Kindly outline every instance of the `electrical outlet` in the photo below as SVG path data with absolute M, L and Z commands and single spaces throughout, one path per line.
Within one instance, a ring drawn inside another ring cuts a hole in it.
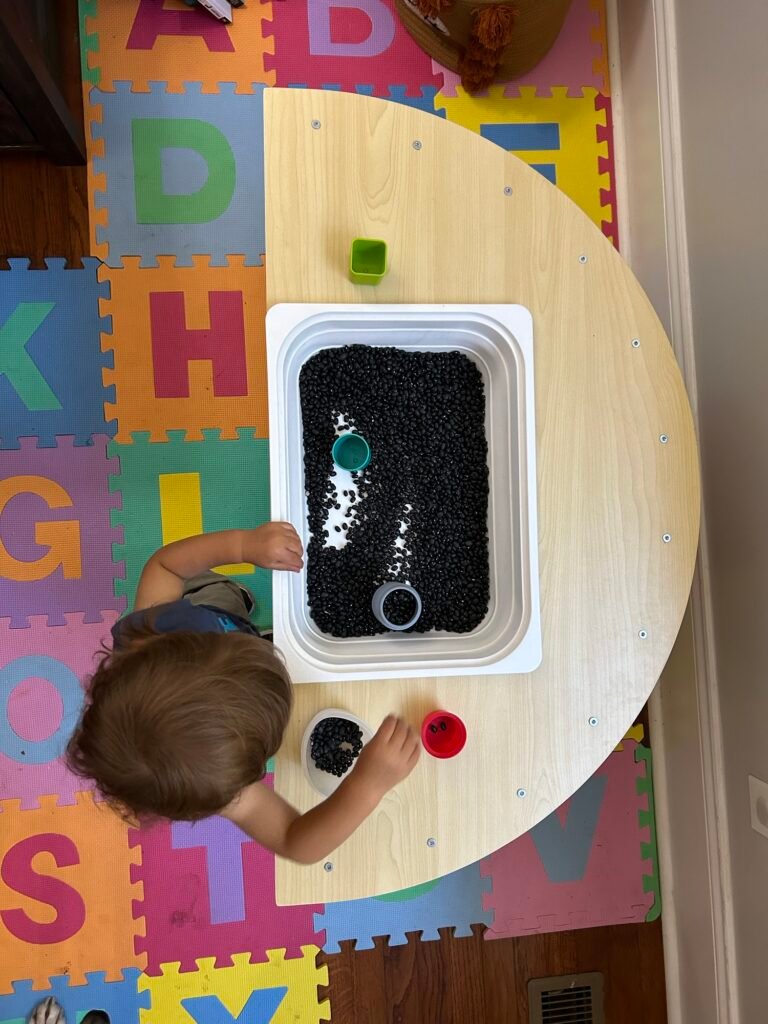
M 751 825 L 756 832 L 768 839 L 768 783 L 767 783 L 751 775 L 748 775 L 750 799 Z

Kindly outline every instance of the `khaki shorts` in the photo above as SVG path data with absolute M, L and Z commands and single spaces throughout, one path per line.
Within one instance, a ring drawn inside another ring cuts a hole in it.
M 184 582 L 184 596 L 191 604 L 209 606 L 248 621 L 255 604 L 253 596 L 248 588 L 232 579 L 212 571 L 206 571 Z

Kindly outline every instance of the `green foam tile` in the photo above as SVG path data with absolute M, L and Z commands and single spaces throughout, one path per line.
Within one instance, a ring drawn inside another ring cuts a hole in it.
M 163 543 L 158 476 L 176 473 L 199 473 L 203 526 L 206 532 L 236 528 L 252 528 L 270 520 L 268 439 L 253 439 L 251 430 L 239 430 L 237 440 L 222 440 L 218 430 L 204 430 L 204 440 L 186 440 L 184 431 L 168 431 L 168 442 L 150 442 L 144 433 L 134 433 L 132 444 L 111 443 L 109 451 L 120 459 L 120 474 L 110 480 L 111 491 L 120 493 L 122 507 L 113 511 L 112 526 L 123 528 L 123 542 L 113 547 L 114 558 L 125 563 L 125 578 L 115 580 L 115 594 L 126 596 L 131 608 L 139 577 L 146 561 Z M 256 602 L 253 618 L 259 628 L 270 628 L 272 618 L 271 574 L 263 569 L 236 577 L 253 591 Z
M 653 893 L 654 901 L 644 918 L 648 922 L 658 919 L 661 914 L 661 895 L 658 856 L 653 777 L 653 761 L 651 749 L 641 744 L 637 744 L 635 750 L 635 759 L 636 763 L 645 762 L 645 776 L 636 780 L 637 794 L 647 796 L 647 809 L 640 810 L 638 816 L 640 828 L 648 828 L 649 840 L 641 843 L 642 858 L 650 862 L 652 872 L 643 876 L 643 891 Z
M 98 0 L 79 0 L 79 33 L 80 39 L 81 73 L 84 82 L 88 82 L 92 85 L 98 85 L 100 80 L 100 68 L 89 66 L 88 53 L 98 53 L 99 49 L 98 42 L 98 34 L 87 32 L 86 18 L 96 18 Z

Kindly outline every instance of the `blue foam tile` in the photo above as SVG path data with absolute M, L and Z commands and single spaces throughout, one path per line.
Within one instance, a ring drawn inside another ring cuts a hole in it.
M 212 265 L 226 265 L 228 255 L 243 255 L 247 265 L 261 264 L 265 248 L 263 138 L 263 85 L 255 84 L 253 94 L 235 94 L 233 83 L 221 83 L 219 94 L 202 94 L 199 83 L 187 83 L 184 94 L 166 93 L 164 83 L 151 83 L 149 93 L 132 93 L 129 83 L 115 82 L 115 92 L 91 91 L 92 103 L 102 105 L 102 122 L 92 124 L 94 136 L 104 140 L 104 157 L 94 159 L 94 172 L 105 175 L 106 190 L 96 195 L 96 207 L 107 209 L 107 224 L 96 226 L 97 242 L 107 246 L 106 263 L 120 268 L 124 256 L 140 257 L 142 266 L 154 266 L 159 255 L 175 255 L 178 266 L 192 266 L 192 255 L 210 255 Z
M 482 894 L 491 888 L 490 879 L 481 877 L 477 863 L 426 884 L 386 896 L 327 904 L 324 913 L 315 914 L 315 930 L 326 931 L 325 953 L 340 952 L 339 942 L 354 939 L 358 950 L 374 948 L 374 936 L 389 936 L 389 945 L 401 945 L 407 942 L 406 932 L 420 931 L 422 940 L 438 940 L 440 928 L 454 927 L 456 936 L 472 935 L 471 924 L 492 924 L 492 913 L 483 909 Z
M 390 86 L 389 93 L 390 100 L 445 118 L 447 113 L 444 108 L 436 107 L 437 89 L 433 86 L 423 86 L 420 96 L 407 96 L 405 86 Z
M 411 96 L 407 94 L 407 87 L 403 85 L 389 86 L 389 100 L 445 118 L 447 113 L 444 108 L 435 106 L 439 91 L 433 86 L 423 86 L 420 95 Z M 373 97 L 375 93 L 373 84 L 360 84 L 355 86 L 355 92 L 360 95 Z M 342 91 L 342 86 L 337 83 L 327 83 L 322 86 L 323 90 L 330 91 Z M 287 88 L 302 89 L 308 88 L 306 83 L 290 83 Z
M 111 332 L 111 318 L 100 316 L 99 299 L 109 297 L 109 284 L 97 281 L 98 259 L 84 258 L 82 269 L 65 269 L 65 260 L 46 259 L 47 270 L 29 270 L 27 260 L 12 260 L 10 272 L 0 272 L 0 448 L 19 448 L 19 437 L 36 437 L 40 447 L 55 447 L 57 434 L 74 436 L 76 444 L 89 444 L 93 434 L 115 435 L 115 422 L 104 419 L 104 402 L 114 401 L 114 386 L 104 387 L 101 370 L 112 365 L 112 354 L 102 352 L 100 334 Z
M 553 163 L 533 163 L 530 166 L 553 184 L 556 186 L 557 182 L 556 165 Z
M 83 985 L 71 985 L 69 976 L 57 976 L 50 979 L 50 986 L 44 990 L 32 989 L 32 983 L 28 981 L 13 982 L 13 993 L 0 996 L 0 1024 L 20 1019 L 26 1021 L 32 1008 L 51 995 L 62 1005 L 67 1021 L 78 1022 L 84 1013 L 92 1009 L 102 1009 L 109 1015 L 111 1024 L 138 1024 L 140 1008 L 149 1009 L 149 992 L 138 993 L 137 983 L 141 972 L 135 968 L 125 968 L 122 980 L 106 981 L 103 972 L 86 973 L 87 983 Z
M 482 137 L 492 141 L 506 150 L 511 151 L 537 151 L 560 150 L 560 124 L 553 123 L 489 123 L 480 125 L 480 133 Z

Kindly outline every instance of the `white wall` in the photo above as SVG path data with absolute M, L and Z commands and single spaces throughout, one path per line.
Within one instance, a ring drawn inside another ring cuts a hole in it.
M 739 995 L 743 1024 L 768 1021 L 768 841 L 751 830 L 747 777 L 750 773 L 768 781 L 768 3 L 764 0 L 675 0 L 681 113 L 682 159 L 692 296 L 702 462 L 724 752 Z

